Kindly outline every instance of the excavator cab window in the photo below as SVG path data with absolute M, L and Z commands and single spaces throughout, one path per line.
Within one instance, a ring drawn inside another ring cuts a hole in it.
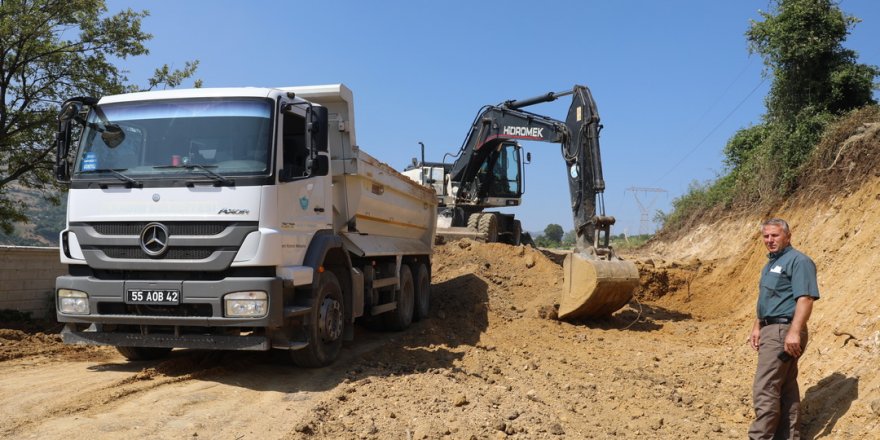
M 521 147 L 515 143 L 503 143 L 489 157 L 481 168 L 481 174 L 486 178 L 485 185 L 488 197 L 507 198 L 517 198 L 522 195 L 521 166 Z

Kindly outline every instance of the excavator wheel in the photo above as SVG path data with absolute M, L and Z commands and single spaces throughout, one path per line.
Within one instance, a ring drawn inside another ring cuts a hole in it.
M 492 213 L 482 214 L 479 220 L 478 232 L 481 234 L 482 240 L 488 243 L 493 243 L 498 241 L 498 218 Z
M 478 231 L 480 218 L 481 218 L 483 214 L 481 213 L 474 213 L 476 214 L 472 214 L 468 217 L 467 228 L 472 231 Z
M 514 246 L 519 246 L 522 242 L 522 228 L 520 220 L 513 220 L 513 229 L 510 236 L 510 244 Z

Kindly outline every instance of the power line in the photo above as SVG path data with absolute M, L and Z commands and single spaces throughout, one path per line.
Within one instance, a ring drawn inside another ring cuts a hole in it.
M 719 128 L 761 87 L 767 79 L 764 77 L 720 122 L 702 139 L 675 164 L 664 174 L 656 182 L 660 182 L 668 176 L 703 144 Z

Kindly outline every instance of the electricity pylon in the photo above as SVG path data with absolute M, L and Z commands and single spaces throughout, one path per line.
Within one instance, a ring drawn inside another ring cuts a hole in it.
M 660 193 L 668 193 L 666 189 L 658 188 L 634 187 L 630 187 L 626 189 L 626 191 L 632 192 L 639 207 L 641 215 L 640 218 L 639 235 L 643 235 L 649 233 L 649 228 L 651 224 L 649 217 L 649 215 Z M 647 197 L 648 193 L 655 193 L 654 197 L 646 204 L 639 197 L 639 193 L 643 193 L 643 197 Z

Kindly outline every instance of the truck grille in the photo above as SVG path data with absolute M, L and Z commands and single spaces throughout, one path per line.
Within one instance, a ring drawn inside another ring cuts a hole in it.
M 208 248 L 180 247 L 170 249 L 163 257 L 163 259 L 172 260 L 196 260 L 205 259 L 211 256 L 215 250 Z M 109 247 L 101 249 L 107 257 L 115 259 L 149 259 L 150 257 L 144 253 L 142 249 L 139 247 Z
M 218 272 L 228 269 L 247 235 L 258 230 L 258 222 L 223 222 L 175 221 L 161 222 L 142 221 L 138 222 L 115 222 L 71 223 L 70 229 L 76 236 L 88 265 L 94 269 L 106 270 L 177 271 L 195 271 Z M 151 255 L 143 250 L 149 239 Z M 160 223 L 161 228 L 147 228 L 152 223 Z M 163 230 L 159 241 L 155 235 L 157 229 Z M 158 242 L 161 248 L 157 253 L 152 247 Z
M 182 304 L 175 306 L 140 306 L 128 305 L 121 303 L 109 303 L 103 302 L 98 304 L 98 315 L 121 315 L 144 316 L 163 316 L 186 317 L 213 317 L 213 307 L 209 304 Z
M 231 224 L 227 222 L 165 222 L 164 225 L 169 229 L 169 234 L 191 236 L 208 236 L 220 234 Z M 116 222 L 114 223 L 91 223 L 90 225 L 99 235 L 120 236 L 139 236 L 148 222 Z

